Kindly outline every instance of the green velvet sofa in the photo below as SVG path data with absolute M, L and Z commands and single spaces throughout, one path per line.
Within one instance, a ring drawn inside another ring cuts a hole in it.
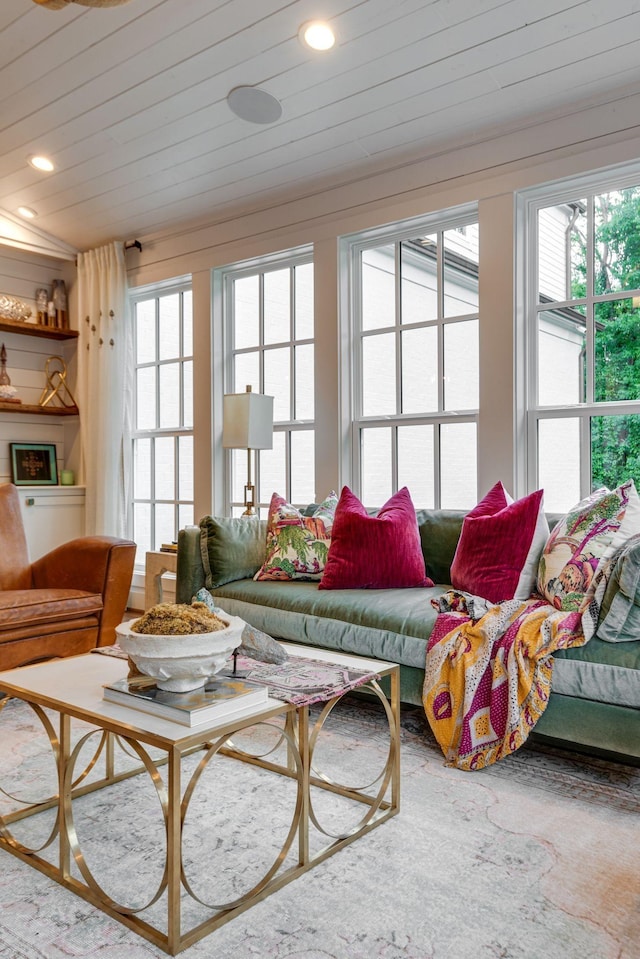
M 365 590 L 318 590 L 317 583 L 256 581 L 251 578 L 263 562 L 265 550 L 266 521 L 254 518 L 241 520 L 205 517 L 199 525 L 181 530 L 178 541 L 176 602 L 190 602 L 200 588 L 207 585 L 223 609 L 276 638 L 391 661 L 400 664 L 402 701 L 420 705 L 427 642 L 437 616 L 430 601 L 449 587 L 450 567 L 461 531 L 464 511 L 420 510 L 417 515 L 427 573 L 436 584 L 433 588 Z M 583 647 L 561 651 L 555 655 L 553 690 L 548 707 L 536 726 L 535 735 L 551 742 L 640 764 L 640 542 L 635 539 L 618 562 L 605 595 L 597 635 Z M 551 527 L 558 518 L 549 516 Z

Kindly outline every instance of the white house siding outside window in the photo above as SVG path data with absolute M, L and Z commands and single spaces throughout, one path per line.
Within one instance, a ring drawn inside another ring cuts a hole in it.
M 478 261 L 478 224 L 475 209 L 444 220 L 430 219 L 406 232 L 357 238 L 350 245 L 354 356 L 353 361 L 353 444 L 354 476 L 359 479 L 361 497 L 368 507 L 380 507 L 392 493 L 407 485 L 417 508 L 471 508 L 477 501 L 477 436 L 479 372 Z
M 227 366 L 225 392 L 244 392 L 248 385 L 256 392 L 274 396 L 274 426 L 273 449 L 256 451 L 255 483 L 257 494 L 257 511 L 265 513 L 274 490 L 300 507 L 314 500 L 315 479 L 314 322 L 314 272 L 311 251 L 305 250 L 250 264 L 239 264 L 222 271 L 223 281 Z M 242 514 L 244 507 L 244 485 L 247 479 L 247 455 L 245 451 L 231 450 L 227 480 L 229 507 L 232 515 Z
M 640 177 L 634 180 L 583 183 L 578 189 L 549 190 L 529 202 L 528 313 L 530 366 L 528 427 L 530 472 L 529 487 L 544 487 L 546 509 L 562 512 L 594 489 L 605 485 L 611 488 L 630 477 L 640 484 L 640 245 Z
M 133 438 L 133 490 L 131 531 L 138 547 L 136 565 L 144 565 L 144 553 L 176 540 L 178 530 L 194 522 L 193 493 L 193 345 L 192 294 L 188 283 L 183 283 L 156 290 L 137 291 L 133 298 L 133 313 L 135 328 L 135 409 Z

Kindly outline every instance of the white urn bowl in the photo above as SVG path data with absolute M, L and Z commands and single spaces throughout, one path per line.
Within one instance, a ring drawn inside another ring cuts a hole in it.
M 213 676 L 222 669 L 233 652 L 240 644 L 245 623 L 241 618 L 224 615 L 223 620 L 229 624 L 225 629 L 213 632 L 181 635 L 140 634 L 132 630 L 137 619 L 115 626 L 119 644 L 143 674 L 153 678 L 160 689 L 172 692 L 187 692 L 202 686 Z

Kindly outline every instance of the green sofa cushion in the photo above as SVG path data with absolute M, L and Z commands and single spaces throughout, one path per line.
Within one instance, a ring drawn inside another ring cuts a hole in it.
M 284 582 L 257 582 L 245 580 L 226 584 L 216 589 L 214 594 L 221 607 L 230 614 L 240 616 L 257 628 L 276 637 L 378 658 L 424 669 L 427 641 L 437 617 L 430 600 L 441 594 L 444 587 L 404 589 L 318 591 L 317 583 L 296 581 Z
M 210 590 L 229 582 L 252 577 L 264 563 L 266 549 L 266 520 L 261 520 L 256 517 L 238 517 L 230 518 L 206 516 L 200 521 L 200 549 L 206 588 Z
M 610 643 L 629 642 L 640 638 L 640 536 L 634 536 L 622 547 L 604 595 L 596 636 Z
M 640 639 L 624 643 L 609 643 L 594 637 L 584 646 L 561 650 L 554 653 L 554 663 L 552 689 L 555 693 L 621 706 L 626 706 L 640 709 Z

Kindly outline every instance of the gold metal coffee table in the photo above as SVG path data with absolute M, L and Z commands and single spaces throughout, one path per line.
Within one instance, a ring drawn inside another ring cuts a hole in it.
M 398 813 L 400 800 L 399 673 L 398 665 L 290 644 L 288 653 L 375 672 L 390 679 L 389 700 L 375 679 L 361 687 L 376 696 L 385 712 L 389 729 L 389 744 L 382 772 L 365 788 L 339 784 L 314 768 L 314 752 L 326 720 L 342 696 L 321 704 L 318 717 L 310 721 L 309 706 L 296 706 L 271 698 L 251 711 L 216 723 L 189 727 L 102 700 L 102 686 L 126 675 L 127 662 L 113 657 L 91 654 L 0 672 L 0 691 L 29 703 L 46 733 L 56 766 L 58 790 L 36 802 L 26 802 L 13 796 L 0 781 L 0 792 L 19 806 L 0 818 L 0 847 L 66 887 L 173 956 Z M 286 839 L 275 861 L 245 895 L 214 907 L 196 894 L 183 864 L 183 825 L 202 773 L 212 758 L 220 755 L 255 765 L 293 781 L 296 799 Z M 74 800 L 146 772 L 153 782 L 162 810 L 164 846 L 157 854 L 165 861 L 161 881 L 144 907 L 135 909 L 118 902 L 106 892 L 88 865 L 74 822 Z M 356 824 L 337 834 L 324 830 L 313 810 L 314 790 L 326 790 L 363 806 L 363 814 Z M 233 737 L 248 727 L 274 722 L 286 748 L 286 760 L 278 762 L 245 751 L 234 744 Z M 15 823 L 53 809 L 56 822 L 44 842 L 33 848 L 17 839 Z M 191 900 L 206 908 L 207 917 L 184 930 L 185 905 Z M 163 924 L 145 920 L 144 911 L 158 902 L 163 905 Z M 118 769 L 119 752 L 139 758 L 134 768 Z M 184 758 L 202 754 L 194 771 L 183 777 Z M 91 760 L 80 770 L 79 758 L 93 738 L 98 744 L 90 747 Z M 319 831 L 323 846 L 310 850 L 310 832 L 317 841 Z

